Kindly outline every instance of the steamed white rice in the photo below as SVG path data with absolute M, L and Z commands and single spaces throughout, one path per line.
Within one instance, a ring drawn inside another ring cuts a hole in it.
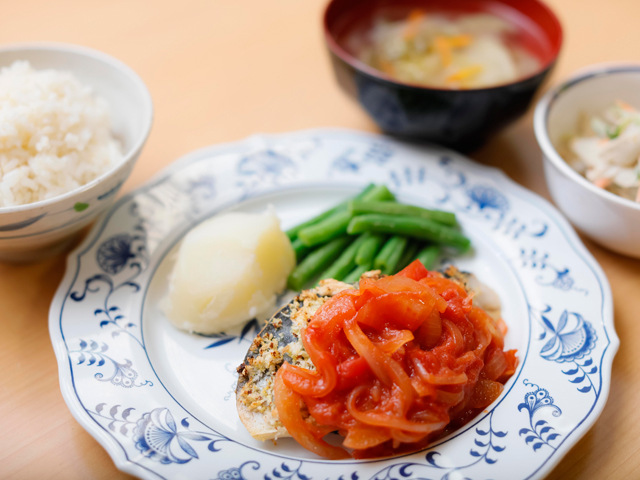
M 34 70 L 26 61 L 19 61 L 0 70 L 0 207 L 21 205 L 52 198 L 70 191 L 86 184 L 107 171 L 122 160 L 119 143 L 112 137 L 109 107 L 105 100 L 94 95 L 90 87 L 84 85 L 69 72 L 53 70 Z

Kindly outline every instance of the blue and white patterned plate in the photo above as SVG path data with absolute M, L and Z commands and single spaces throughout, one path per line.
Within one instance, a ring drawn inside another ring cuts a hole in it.
M 613 325 L 612 300 L 608 280 L 566 221 L 549 203 L 512 182 L 502 172 L 476 164 L 444 149 L 411 147 L 380 136 L 337 130 L 317 130 L 282 135 L 253 137 L 238 143 L 209 148 L 188 155 L 140 189 L 119 200 L 69 259 L 66 275 L 50 308 L 50 332 L 58 360 L 62 393 L 73 415 L 107 450 L 119 468 L 140 478 L 338 480 L 444 479 L 509 479 L 542 478 L 594 423 L 604 406 L 609 390 L 612 361 L 619 344 Z M 452 260 L 460 267 L 472 271 L 497 291 L 503 303 L 503 316 L 509 327 L 507 348 L 518 348 L 521 364 L 500 398 L 471 423 L 423 452 L 382 460 L 330 462 L 317 458 L 290 439 L 264 443 L 252 439 L 239 421 L 235 406 L 236 370 L 259 327 L 255 320 L 234 331 L 208 336 L 191 335 L 172 328 L 159 308 L 178 242 L 193 225 L 222 211 L 259 211 L 273 203 L 286 229 L 355 193 L 369 182 L 386 183 L 403 202 L 455 211 L 475 247 L 474 252 Z

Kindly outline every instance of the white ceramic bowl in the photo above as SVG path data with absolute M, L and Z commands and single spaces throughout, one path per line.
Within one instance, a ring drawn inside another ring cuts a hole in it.
M 51 68 L 70 71 L 83 83 L 92 87 L 96 95 L 104 98 L 110 104 L 113 132 L 123 146 L 124 159 L 119 165 L 82 187 L 60 196 L 47 200 L 21 206 L 0 208 L 0 261 L 12 261 L 16 262 L 36 260 L 59 251 L 84 227 L 110 206 L 121 186 L 128 177 L 150 132 L 153 115 L 153 109 L 151 97 L 143 81 L 134 71 L 121 62 L 99 51 L 72 45 L 46 43 L 11 45 L 0 48 L 0 67 L 8 66 L 16 60 L 28 60 L 35 69 Z
M 618 99 L 640 107 L 640 64 L 604 64 L 580 71 L 575 76 L 551 90 L 538 102 L 534 118 L 535 135 L 543 153 L 546 182 L 553 200 L 574 225 L 596 242 L 616 252 L 630 256 L 640 258 L 640 204 L 623 198 L 595 186 L 571 168 L 558 153 L 555 147 L 565 135 L 575 133 L 580 114 L 600 113 Z

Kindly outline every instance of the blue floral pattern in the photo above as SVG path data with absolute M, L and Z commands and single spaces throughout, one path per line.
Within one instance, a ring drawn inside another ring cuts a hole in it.
M 295 164 L 291 159 L 273 150 L 262 150 L 251 155 L 244 157 L 239 163 L 237 169 L 239 174 L 245 176 L 250 175 L 263 178 L 267 176 L 275 178 L 279 177 L 290 171 L 295 170 Z
M 509 203 L 506 197 L 495 188 L 491 186 L 483 185 L 475 185 L 467 190 L 466 192 L 469 198 L 480 210 L 493 209 L 502 212 L 506 212 L 509 208 Z
M 206 175 L 190 181 L 189 180 L 187 190 L 191 195 L 195 194 L 199 196 L 204 199 L 208 200 L 213 199 L 216 195 L 216 188 L 215 184 L 216 180 L 214 176 L 210 175 Z
M 141 477 L 277 480 L 456 479 L 513 478 L 514 467 L 520 478 L 543 478 L 552 462 L 574 444 L 579 425 L 590 425 L 603 407 L 611 362 L 617 343 L 609 308 L 611 300 L 605 280 L 560 215 L 495 172 L 438 149 L 409 148 L 388 138 L 323 130 L 280 137 L 265 137 L 197 152 L 137 192 L 119 199 L 99 223 L 85 245 L 71 255 L 69 270 L 51 310 L 50 325 L 66 401 L 88 430 L 105 444 L 119 446 L 109 450 L 118 463 Z M 212 386 L 211 417 L 199 419 L 172 389 L 177 383 L 164 385 L 145 342 L 158 340 L 143 334 L 156 327 L 142 324 L 151 282 L 166 255 L 188 228 L 215 213 L 235 208 L 243 199 L 254 198 L 252 205 L 311 189 L 359 188 L 370 182 L 385 183 L 402 198 L 425 206 L 455 211 L 478 245 L 490 246 L 516 282 L 509 312 L 529 308 L 528 323 L 512 330 L 507 340 L 528 347 L 520 350 L 521 365 L 501 397 L 471 423 L 422 453 L 373 461 L 318 462 L 288 455 L 292 444 L 274 450 L 211 420 L 218 415 L 235 415 L 233 402 L 234 358 L 240 359 L 260 325 L 252 321 L 235 331 L 204 337 L 181 335 L 174 338 L 189 355 L 212 361 L 203 381 Z M 544 371 L 544 384 L 522 383 Z M 561 411 L 563 406 L 562 422 L 552 421 Z M 529 302 L 545 306 L 538 311 Z
M 297 169 L 295 162 L 288 156 L 276 151 L 272 149 L 264 149 L 249 154 L 241 158 L 236 168 L 238 179 L 235 184 L 243 190 L 243 198 L 248 198 L 254 194 L 261 186 L 273 184 L 277 184 L 284 178 L 295 176 Z
M 560 316 L 556 325 L 554 325 L 547 315 L 551 310 L 551 306 L 547 306 L 539 315 L 541 320 L 541 324 L 544 330 L 538 339 L 548 339 L 540 352 L 541 357 L 547 360 L 562 363 L 572 362 L 583 358 L 589 354 L 595 346 L 597 339 L 597 335 L 592 325 L 583 318 L 581 314 L 564 310 Z
M 569 381 L 574 384 L 583 385 L 576 389 L 582 393 L 592 392 L 599 398 L 599 391 L 590 376 L 598 373 L 598 368 L 588 356 L 596 346 L 597 336 L 594 327 L 579 314 L 574 312 L 563 311 L 556 325 L 549 319 L 549 314 L 552 310 L 552 306 L 547 306 L 542 311 L 536 311 L 530 308 L 533 315 L 538 317 L 543 330 L 537 340 L 547 340 L 540 352 L 540 356 L 546 360 L 563 364 L 571 363 L 576 367 L 561 371 L 564 375 L 572 377 Z
M 229 469 L 223 470 L 218 473 L 217 477 L 212 480 L 248 480 L 248 478 L 244 476 L 243 471 L 244 467 L 249 467 L 254 470 L 258 470 L 260 467 L 260 463 L 253 461 L 247 461 L 242 464 L 238 467 L 233 467 Z
M 295 469 L 286 463 L 284 461 L 279 467 L 275 467 L 270 474 L 264 474 L 264 480 L 272 480 L 275 478 L 283 480 L 311 480 L 311 477 L 306 475 L 301 471 L 305 463 L 301 462 Z
M 130 420 L 131 413 L 136 409 L 128 408 L 119 411 L 119 404 L 108 409 L 108 414 L 104 413 L 106 404 L 102 403 L 96 406 L 94 411 L 88 411 L 95 418 L 107 420 L 107 428 L 131 439 L 137 450 L 144 456 L 161 464 L 183 464 L 200 457 L 189 441 L 202 442 L 207 442 L 207 449 L 211 452 L 217 452 L 221 449 L 216 445 L 221 442 L 228 442 L 229 439 L 215 432 L 203 432 L 190 430 L 188 421 L 186 417 L 180 422 L 183 429 L 179 429 L 170 411 L 166 408 L 157 408 L 147 413 L 143 413 L 137 421 Z
M 452 480 L 456 478 L 461 478 L 462 472 L 479 464 L 495 465 L 498 461 L 497 455 L 507 450 L 503 439 L 508 435 L 507 431 L 498 430 L 493 428 L 493 410 L 488 417 L 488 428 L 484 429 L 476 426 L 475 431 L 476 437 L 474 441 L 474 447 L 469 450 L 468 454 L 471 458 L 470 462 L 449 466 L 441 464 L 439 458 L 443 455 L 435 449 L 426 453 L 424 462 L 402 462 L 391 465 L 375 473 L 369 480 L 393 480 L 407 478 L 416 478 L 425 479 L 417 472 L 424 472 L 430 475 L 429 479 Z
M 348 148 L 332 161 L 332 171 L 339 173 L 357 173 L 368 164 L 384 165 L 393 157 L 394 153 L 393 149 L 387 144 L 380 142 L 374 142 L 367 150 L 361 151 L 352 147 Z
M 173 463 L 185 463 L 199 456 L 186 439 L 201 441 L 209 440 L 209 438 L 192 432 L 179 432 L 172 416 L 167 408 L 158 408 L 144 414 L 137 422 L 133 432 L 133 440 L 137 449 L 145 456 L 164 464 Z
M 136 293 L 140 290 L 140 285 L 129 279 L 116 285 L 111 277 L 103 274 L 99 274 L 88 278 L 85 282 L 84 289 L 81 293 L 77 291 L 70 294 L 70 298 L 77 302 L 81 302 L 90 294 L 99 294 L 105 286 L 107 291 L 103 306 L 93 311 L 94 315 L 102 319 L 99 323 L 101 328 L 109 326 L 114 328 L 111 334 L 114 338 L 122 334 L 128 335 L 142 346 L 142 341 L 131 331 L 137 324 L 127 321 L 125 316 L 120 311 L 120 307 L 111 304 L 111 299 L 114 293 L 127 287 L 131 292 Z M 138 264 L 134 277 L 140 273 Z
M 538 411 L 544 408 L 551 409 L 553 417 L 558 417 L 562 414 L 562 410 L 558 406 L 554 404 L 554 400 L 546 389 L 541 388 L 525 379 L 523 382 L 526 386 L 535 387 L 535 390 L 526 393 L 524 397 L 524 402 L 518 405 L 518 411 L 526 410 L 529 415 L 530 428 L 522 428 L 519 432 L 519 436 L 525 436 L 525 444 L 531 444 L 534 451 L 537 451 L 545 445 L 555 451 L 557 448 L 550 443 L 561 435 L 555 432 L 553 427 L 549 425 L 547 421 L 542 419 L 534 422 L 534 417 Z
M 523 267 L 527 267 L 542 273 L 536 277 L 536 281 L 539 285 L 552 287 L 564 291 L 569 291 L 573 290 L 588 295 L 588 291 L 583 288 L 578 288 L 569 268 L 559 268 L 550 263 L 548 253 L 544 253 L 539 252 L 535 249 L 528 250 L 520 249 L 519 259 Z M 545 274 L 550 273 L 550 275 Z
M 351 148 L 346 151 L 335 159 L 332 165 L 333 169 L 339 172 L 355 172 L 359 171 L 360 167 L 360 163 L 355 159 L 351 158 L 356 149 Z
M 511 238 L 517 240 L 523 237 L 541 238 L 546 235 L 549 227 L 548 223 L 538 218 L 533 218 L 523 222 L 519 216 L 513 213 L 511 204 L 505 195 L 494 186 L 481 183 L 474 183 L 470 182 L 466 173 L 456 166 L 449 156 L 443 156 L 439 161 L 442 168 L 441 179 L 437 182 L 443 191 L 441 197 L 437 199 L 437 203 L 443 206 L 451 207 L 458 211 L 480 219 L 492 225 L 493 230 Z
M 109 348 L 106 343 L 99 344 L 92 340 L 88 342 L 80 339 L 79 350 L 71 350 L 68 352 L 77 354 L 77 365 L 83 365 L 101 367 L 109 363 L 113 369 L 110 375 L 106 375 L 101 372 L 96 373 L 94 377 L 100 381 L 113 383 L 111 384 L 126 388 L 146 386 L 153 386 L 153 382 L 148 380 L 138 383 L 136 381 L 138 374 L 132 367 L 132 362 L 125 359 L 124 363 L 119 362 L 114 359 L 105 353 Z
M 240 343 L 244 341 L 251 343 L 260 330 L 260 324 L 257 319 L 254 318 L 244 325 L 239 335 L 231 335 L 224 332 L 218 332 L 211 334 L 195 334 L 202 337 L 215 339 L 215 341 L 202 348 L 209 349 L 219 347 L 226 345 L 236 340 Z M 247 337 L 250 333 L 251 337 Z
M 97 251 L 97 261 L 101 268 L 108 274 L 115 275 L 122 271 L 130 260 L 136 256 L 132 251 L 133 237 L 128 234 L 120 234 L 112 237 L 103 243 Z

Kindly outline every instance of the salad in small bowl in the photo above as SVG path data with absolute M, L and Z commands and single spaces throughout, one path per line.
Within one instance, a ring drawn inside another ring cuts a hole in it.
M 640 256 L 640 64 L 600 65 L 581 72 L 555 88 L 545 95 L 536 108 L 534 123 L 536 137 L 543 153 L 546 179 L 552 198 L 573 224 L 595 241 L 616 252 L 635 257 Z

